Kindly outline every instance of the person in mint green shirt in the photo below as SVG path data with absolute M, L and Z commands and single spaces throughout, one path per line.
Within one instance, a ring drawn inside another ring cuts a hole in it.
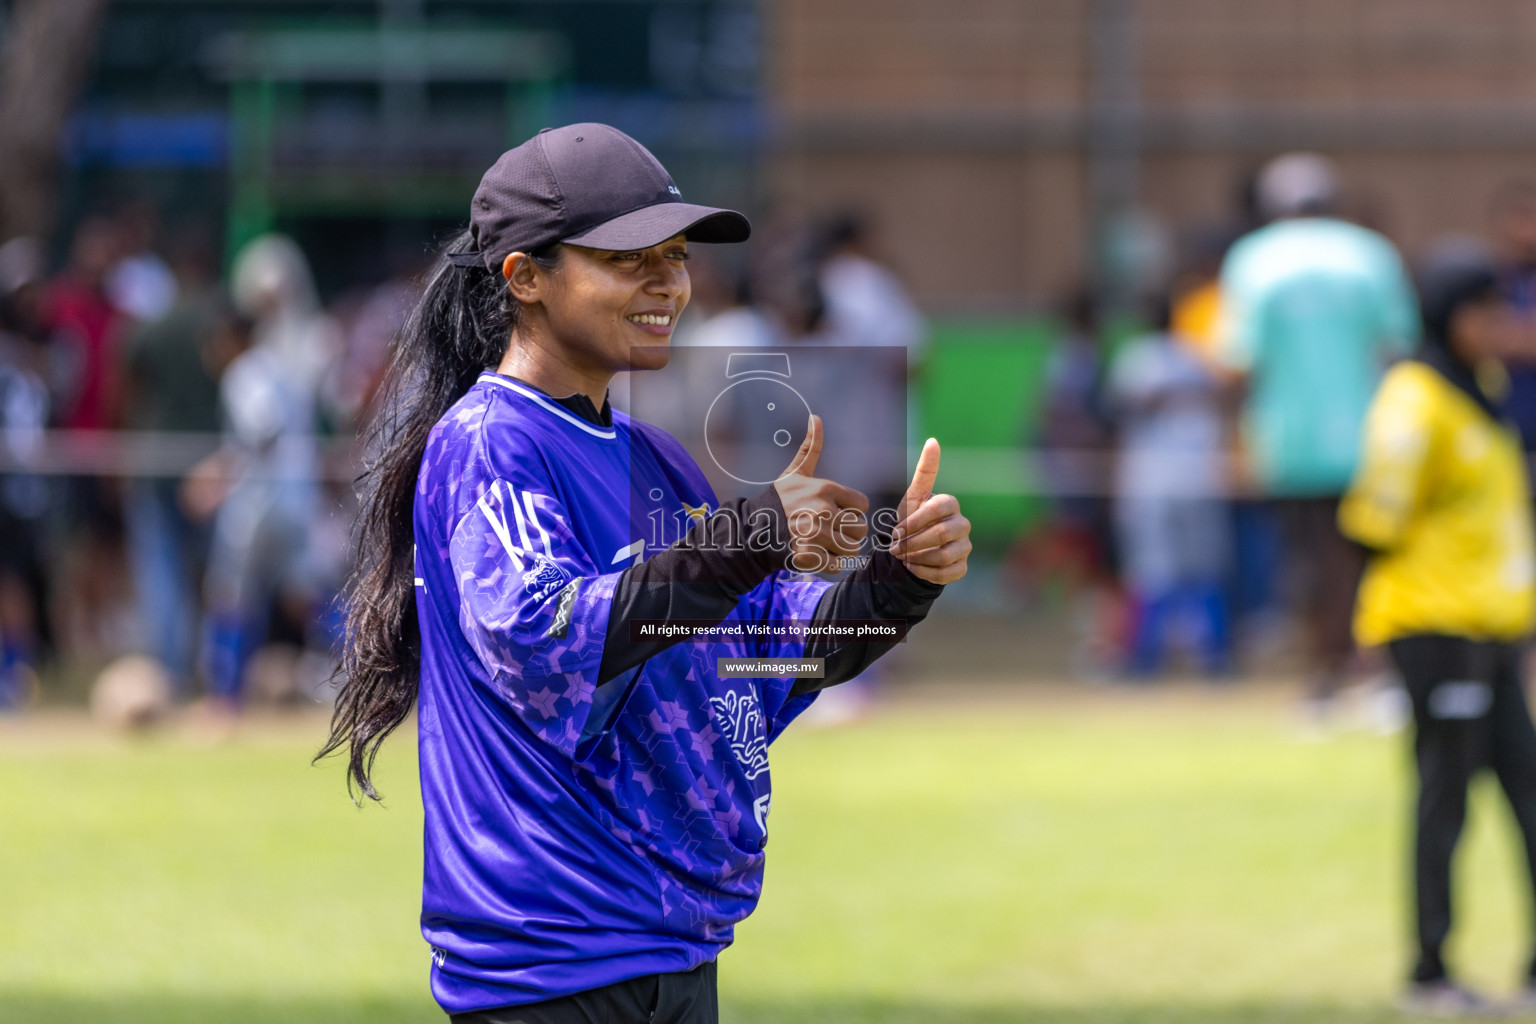
M 1338 189 L 1331 164 L 1313 154 L 1288 154 L 1265 166 L 1258 183 L 1260 205 L 1272 222 L 1239 240 L 1227 255 L 1220 275 L 1224 324 L 1214 357 L 1245 380 L 1244 445 L 1254 482 L 1261 494 L 1278 502 L 1287 532 L 1287 561 L 1301 577 L 1293 591 L 1307 628 L 1313 701 L 1322 713 L 1341 683 L 1351 655 L 1350 614 L 1362 564 L 1361 555 L 1338 534 L 1335 510 L 1356 469 L 1363 420 L 1386 367 L 1413 348 L 1418 336 L 1417 305 L 1409 278 L 1395 247 L 1381 235 L 1332 215 Z

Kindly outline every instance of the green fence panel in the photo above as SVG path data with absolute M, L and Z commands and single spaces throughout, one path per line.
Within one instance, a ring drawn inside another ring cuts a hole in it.
M 937 321 L 931 325 L 931 344 L 918 382 L 921 437 L 934 436 L 957 457 L 941 464 L 939 486 L 956 494 L 973 525 L 973 539 L 982 551 L 999 551 L 1043 513 L 1043 501 L 1025 478 L 1021 447 L 1033 443 L 1053 333 L 1047 320 L 986 323 Z M 945 484 L 945 466 L 951 466 L 951 484 Z

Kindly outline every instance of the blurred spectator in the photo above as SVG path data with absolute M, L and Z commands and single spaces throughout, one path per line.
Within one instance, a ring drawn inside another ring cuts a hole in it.
M 748 274 L 739 271 L 734 273 L 709 259 L 696 259 L 690 266 L 692 297 L 671 344 L 677 345 L 724 346 L 735 348 L 755 348 L 773 345 L 780 341 L 771 322 L 754 303 Z
M 69 263 L 48 289 L 47 316 L 51 347 L 60 356 L 55 424 L 68 430 L 110 430 L 120 426 L 122 395 L 122 337 L 125 321 L 106 293 L 106 276 L 121 254 L 121 238 L 116 221 L 95 216 L 82 222 L 73 235 Z M 124 529 L 119 481 L 111 477 L 70 477 L 63 493 L 62 519 L 66 533 L 54 571 L 59 597 L 57 612 L 61 642 L 76 651 L 103 654 L 127 642 L 135 630 L 125 596 L 130 584 L 123 556 Z
M 51 640 L 49 625 L 46 516 L 53 495 L 44 478 L 23 472 L 0 472 L 0 709 L 25 702 L 35 687 L 35 667 Z M 0 463 L 24 468 L 40 454 L 43 433 L 51 406 L 47 387 L 47 334 L 43 306 L 41 246 L 34 239 L 22 237 L 0 246 L 0 447 Z
M 1042 467 L 1050 494 L 1054 495 L 1052 513 L 1058 545 L 1081 563 L 1078 573 L 1083 579 L 1103 574 L 1111 566 L 1110 514 L 1104 486 L 1109 481 L 1098 472 L 1097 460 L 1113 450 L 1113 427 L 1104 403 L 1105 372 L 1099 325 L 1092 292 L 1086 288 L 1074 294 L 1062 309 L 1065 330 L 1052 350 L 1046 367 L 1038 443 L 1043 450 Z
M 875 259 L 869 248 L 869 227 L 862 217 L 846 213 L 830 221 L 822 230 L 818 283 L 825 300 L 827 326 L 836 343 L 857 346 L 890 346 L 906 348 L 912 370 L 919 366 L 926 346 L 926 324 L 896 275 Z
M 176 300 L 160 317 L 130 329 L 123 348 L 126 373 L 125 425 L 138 430 L 207 432 L 218 430 L 218 367 L 212 364 L 211 346 L 219 326 L 231 312 L 216 279 L 216 256 L 210 239 L 202 232 L 190 231 L 179 238 L 173 252 Z
M 215 278 L 216 262 L 209 238 L 191 231 L 180 239 L 173 254 L 176 274 L 175 303 L 164 316 L 144 322 L 130 333 L 125 344 L 126 379 L 125 420 L 135 430 L 213 434 L 219 427 L 218 377 L 224 369 L 215 346 L 228 312 Z M 179 478 L 148 478 L 131 481 L 124 496 L 128 542 L 145 643 L 179 690 L 184 690 L 192 672 L 199 575 L 205 555 L 206 539 L 201 528 L 190 521 L 178 503 Z
M 843 213 L 813 226 L 805 242 L 810 280 L 803 285 L 804 309 L 809 329 L 802 332 L 804 343 L 828 346 L 833 350 L 819 352 L 813 365 L 818 376 L 840 382 L 836 409 L 828 410 L 828 429 L 845 461 L 836 463 L 838 480 L 868 495 L 872 510 L 897 508 L 906 480 L 906 452 L 893 453 L 893 444 L 912 449 L 917 443 L 916 393 L 908 384 L 917 377 L 926 346 L 926 324 L 898 277 L 873 253 L 870 225 L 861 214 Z M 852 721 L 867 713 L 896 661 L 890 660 L 872 666 L 856 679 L 823 694 L 806 719 L 822 727 Z
M 832 346 L 879 347 L 904 350 L 905 360 L 887 359 L 881 353 L 849 354 L 839 378 L 865 382 L 846 391 L 860 433 L 855 442 L 863 451 L 859 462 L 871 469 L 870 474 L 850 474 L 844 482 L 867 492 L 877 507 L 894 508 L 905 488 L 906 478 L 881 480 L 874 468 L 881 464 L 881 449 L 888 449 L 891 439 L 901 437 L 908 449 L 916 451 L 922 444 L 918 388 L 913 385 L 920 379 L 928 341 L 927 324 L 896 274 L 876 258 L 872 245 L 872 226 L 862 214 L 846 212 L 830 219 L 819 229 L 817 282 L 825 303 L 825 323 L 822 334 Z M 894 405 L 888 398 L 892 394 L 904 395 L 904 401 Z
M 178 283 L 173 268 L 154 250 L 160 231 L 160 219 L 154 205 L 146 200 L 138 200 L 125 206 L 116 219 L 122 255 L 107 273 L 106 290 L 115 307 L 128 318 L 142 323 L 156 320 L 169 313 L 176 300 Z
M 917 389 L 909 385 L 919 376 L 927 342 L 927 325 L 896 274 L 877 260 L 871 248 L 870 225 L 861 215 L 844 213 L 819 226 L 812 241 L 817 285 L 825 305 L 825 316 L 816 340 L 839 350 L 823 354 L 818 371 L 846 383 L 839 397 L 839 442 L 856 453 L 851 466 L 840 466 L 838 480 L 867 494 L 874 508 L 896 508 L 907 482 L 906 457 L 902 457 L 893 477 L 888 455 L 898 437 L 913 452 L 920 446 Z
M 1191 236 L 1185 263 L 1173 286 L 1170 328 L 1173 337 L 1208 364 L 1216 364 L 1222 324 L 1220 273 L 1223 260 L 1234 239 L 1229 231 L 1221 229 L 1208 229 Z
M 338 347 L 334 325 L 319 307 L 307 262 L 295 243 L 283 236 L 267 235 L 250 242 L 235 260 L 232 289 L 238 310 L 253 320 L 251 346 L 235 357 L 221 380 L 220 395 L 226 441 L 223 449 L 189 479 L 190 505 L 204 509 L 217 505 L 205 586 L 204 667 L 212 698 L 229 708 L 237 702 L 247 661 L 266 635 L 275 606 L 309 622 L 325 593 L 324 566 L 315 559 L 311 542 L 321 507 L 316 431 L 318 386 Z
M 1099 679 L 1119 670 L 1124 658 L 1126 609 L 1115 573 L 1115 549 L 1108 489 L 1111 483 L 1110 458 L 1113 448 L 1113 426 L 1105 402 L 1106 377 L 1099 324 L 1091 287 L 1075 291 L 1061 307 L 1063 330 L 1055 342 L 1046 367 L 1040 413 L 1033 440 L 1040 450 L 1040 472 L 1051 501 L 1045 524 L 1022 537 L 1009 552 L 1010 571 L 1027 591 L 1043 586 L 1061 589 L 1073 613 L 1073 663 L 1078 674 Z
M 312 404 L 322 380 L 340 351 L 340 341 L 334 321 L 322 311 L 307 260 L 297 244 L 285 236 L 273 234 L 254 239 L 242 250 L 233 267 L 231 289 L 236 308 L 255 322 L 253 338 L 256 348 L 265 353 L 262 358 L 282 363 L 282 376 Z
M 1227 578 L 1228 617 L 1236 633 L 1245 629 L 1263 639 L 1276 604 L 1276 582 L 1280 553 L 1280 531 L 1273 508 L 1264 499 L 1255 499 L 1241 483 L 1235 470 L 1246 463 L 1241 431 L 1236 429 L 1233 387 L 1221 388 L 1221 405 L 1226 437 L 1228 508 L 1230 512 L 1233 567 Z M 1170 328 L 1175 339 L 1198 357 L 1226 384 L 1219 357 L 1223 325 L 1220 273 L 1223 260 L 1237 236 L 1231 229 L 1206 227 L 1187 236 L 1184 267 L 1175 280 Z M 1254 178 L 1246 175 L 1239 220 L 1252 224 Z
M 1485 768 L 1492 768 L 1514 811 L 1527 853 L 1528 893 L 1536 890 L 1536 737 L 1523 688 L 1522 655 L 1536 618 L 1536 557 L 1528 477 L 1518 438 L 1499 416 L 1496 402 L 1504 379 L 1495 357 L 1508 346 L 1513 319 L 1488 261 L 1460 259 L 1431 266 L 1422 278 L 1425 343 L 1418 358 L 1391 369 L 1370 411 L 1360 472 L 1339 511 L 1342 528 L 1372 554 L 1355 613 L 1355 632 L 1362 645 L 1387 645 L 1410 695 L 1415 720 L 1414 755 L 1419 779 L 1414 848 L 1417 954 L 1404 1009 L 1438 1016 L 1497 1015 L 1489 1001 L 1451 981 L 1444 949 L 1452 924 L 1451 862 L 1464 825 L 1470 781 Z M 1522 1009 L 1536 1009 L 1535 962 L 1526 968 Z
M 788 221 L 768 224 L 754 231 L 755 246 L 748 278 L 748 292 L 754 306 L 770 323 L 780 344 L 823 343 L 827 317 L 827 299 L 819 281 L 820 241 L 803 223 Z
M 1492 228 L 1499 262 L 1496 268 L 1500 291 L 1523 322 L 1526 336 L 1536 334 L 1536 183 L 1520 181 L 1505 185 L 1496 195 L 1491 206 Z M 1508 366 L 1510 379 L 1508 392 L 1501 405 L 1519 432 L 1526 450 L 1536 450 L 1536 362 L 1529 359 L 1509 359 Z
M 1229 369 L 1246 377 L 1245 446 L 1260 493 L 1279 501 L 1287 530 L 1287 559 L 1298 577 L 1293 599 L 1308 630 L 1308 663 L 1314 712 L 1325 713 L 1346 672 L 1353 650 L 1348 619 L 1361 567 L 1359 552 L 1342 538 L 1336 524 L 1336 506 L 1354 471 L 1363 417 L 1388 362 L 1406 351 L 1418 331 L 1415 301 L 1398 253 L 1381 235 L 1331 216 L 1338 190 L 1331 164 L 1314 154 L 1288 154 L 1269 163 L 1258 183 L 1260 206 L 1274 222 L 1242 238 L 1228 254 L 1221 273 L 1225 328 L 1217 356 Z
M 1133 627 L 1128 666 L 1133 675 L 1149 675 L 1161 669 L 1171 634 L 1186 624 L 1193 627 L 1195 656 L 1202 671 L 1215 674 L 1230 671 L 1229 629 L 1223 589 L 1230 558 L 1230 522 L 1223 495 L 1226 489 L 1224 433 L 1216 378 L 1169 328 L 1167 302 L 1163 302 L 1152 319 L 1155 332 L 1125 344 L 1111 366 L 1106 401 L 1120 428 L 1115 491 L 1115 518 L 1120 544 L 1122 577 L 1133 604 Z
M 74 235 L 68 266 L 48 291 L 48 325 L 56 343 L 70 361 L 57 422 L 68 429 L 108 429 L 117 425 L 120 394 L 120 314 L 107 294 L 105 278 L 120 254 L 120 237 L 113 221 L 95 217 L 82 223 Z
M 335 429 L 352 432 L 363 423 L 387 368 L 392 344 L 403 325 L 412 303 L 420 291 L 419 275 L 422 268 L 416 267 L 404 270 L 369 289 L 341 333 L 343 348 L 334 362 L 325 384 L 325 405 Z

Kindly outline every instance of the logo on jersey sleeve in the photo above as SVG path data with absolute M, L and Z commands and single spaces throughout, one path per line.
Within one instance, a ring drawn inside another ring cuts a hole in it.
M 732 753 L 743 768 L 748 779 L 754 779 L 768 769 L 768 756 L 765 724 L 759 701 L 751 690 L 744 695 L 732 689 L 723 696 L 709 698 L 714 714 L 723 727 L 723 736 L 729 743 Z
M 532 566 L 522 573 L 521 578 L 526 590 L 534 601 L 544 601 L 567 583 L 570 577 L 558 563 L 539 555 L 531 555 Z

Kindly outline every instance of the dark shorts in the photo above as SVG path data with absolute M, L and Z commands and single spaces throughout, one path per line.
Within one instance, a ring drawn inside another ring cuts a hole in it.
M 451 1024 L 633 1024 L 718 1024 L 717 971 L 715 962 L 709 962 L 691 971 L 650 975 L 548 1001 L 451 1015 Z

